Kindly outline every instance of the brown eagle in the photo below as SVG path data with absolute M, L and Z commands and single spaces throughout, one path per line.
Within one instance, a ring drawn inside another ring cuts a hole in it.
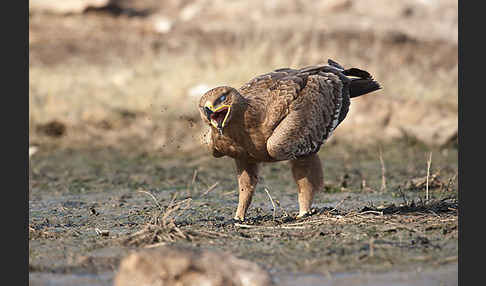
M 294 179 L 298 187 L 299 218 L 309 213 L 315 192 L 323 188 L 323 173 L 320 159 L 317 154 L 321 146 L 343 120 L 348 112 L 351 99 L 377 90 L 381 88 L 368 72 L 357 68 L 346 69 L 329 58 L 328 65 L 309 66 L 301 69 L 281 68 L 253 79 L 239 89 L 226 86 L 222 86 L 211 89 L 202 96 L 199 103 L 199 110 L 203 121 L 211 126 L 209 147 L 214 157 L 230 156 L 235 160 L 239 187 L 239 201 L 234 220 L 244 220 L 246 212 L 251 202 L 252 196 L 258 182 L 259 163 L 289 160 Z

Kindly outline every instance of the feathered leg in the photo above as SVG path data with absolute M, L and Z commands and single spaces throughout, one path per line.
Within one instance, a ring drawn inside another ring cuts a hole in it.
M 323 172 L 321 162 L 317 154 L 313 154 L 301 159 L 290 160 L 290 164 L 294 179 L 298 187 L 298 192 L 299 212 L 298 217 L 301 217 L 310 212 L 315 192 L 321 190 L 323 187 Z
M 246 212 L 251 202 L 252 197 L 255 189 L 258 182 L 258 164 L 245 162 L 246 161 L 236 159 L 237 174 L 239 187 L 239 200 L 237 209 L 236 214 L 234 219 L 237 220 L 243 221 L 245 217 Z

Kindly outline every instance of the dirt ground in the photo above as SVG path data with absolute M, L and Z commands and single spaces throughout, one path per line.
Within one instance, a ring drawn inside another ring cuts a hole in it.
M 29 241 L 29 278 L 32 285 L 110 285 L 121 259 L 137 249 L 162 245 L 178 245 L 196 248 L 223 250 L 256 263 L 268 271 L 279 285 L 408 285 L 457 285 L 458 240 L 457 61 L 457 3 L 451 1 L 366 1 L 314 1 L 312 6 L 300 1 L 163 1 L 126 1 L 111 1 L 110 6 L 69 13 L 45 11 L 31 5 L 29 21 L 29 143 L 35 150 L 30 160 Z M 202 90 L 221 84 L 240 85 L 254 76 L 284 66 L 296 67 L 325 61 L 329 57 L 345 65 L 366 68 L 385 87 L 382 91 L 353 101 L 348 118 L 319 153 L 324 167 L 325 189 L 316 196 L 313 215 L 297 221 L 297 191 L 286 162 L 262 165 L 264 183 L 259 185 L 246 221 L 240 224 L 231 223 L 237 203 L 237 186 L 233 163 L 230 158 L 214 159 L 200 145 L 202 128 L 195 104 Z
M 32 196 L 30 202 L 30 222 L 29 265 L 31 273 L 80 274 L 98 275 L 116 270 L 120 259 L 132 250 L 162 243 L 228 251 L 242 258 L 257 262 L 265 268 L 276 273 L 317 274 L 365 272 L 412 271 L 419 269 L 440 269 L 445 265 L 457 264 L 458 247 L 457 150 L 451 149 L 436 150 L 398 142 L 383 147 L 382 156 L 386 169 L 386 190 L 380 190 L 382 185 L 381 166 L 377 149 L 355 149 L 351 147 L 330 146 L 321 151 L 325 170 L 326 188 L 316 196 L 315 214 L 306 219 L 297 221 L 297 193 L 289 175 L 290 171 L 285 163 L 265 165 L 262 174 L 266 183 L 257 190 L 247 222 L 239 226 L 232 225 L 229 220 L 234 213 L 237 202 L 237 189 L 233 165 L 230 160 L 214 160 L 206 155 L 194 153 L 169 157 L 155 154 L 122 152 L 111 149 L 42 151 L 33 157 Z M 432 174 L 440 173 L 430 180 L 429 202 L 425 203 L 425 189 L 410 181 L 422 181 L 426 174 L 427 151 L 433 153 Z M 265 185 L 277 206 L 274 213 L 272 204 L 264 189 Z

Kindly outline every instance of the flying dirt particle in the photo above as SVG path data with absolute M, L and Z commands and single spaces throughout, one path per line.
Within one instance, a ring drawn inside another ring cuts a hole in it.
M 179 119 L 187 122 L 188 123 L 190 128 L 193 128 L 196 124 L 196 120 L 193 118 L 186 116 L 179 116 Z

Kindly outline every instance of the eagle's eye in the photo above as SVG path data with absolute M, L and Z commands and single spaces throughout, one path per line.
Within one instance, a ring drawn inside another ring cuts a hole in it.
M 226 93 L 225 95 L 224 93 L 223 95 L 216 99 L 214 103 L 215 107 L 216 106 L 225 101 L 227 97 Z

